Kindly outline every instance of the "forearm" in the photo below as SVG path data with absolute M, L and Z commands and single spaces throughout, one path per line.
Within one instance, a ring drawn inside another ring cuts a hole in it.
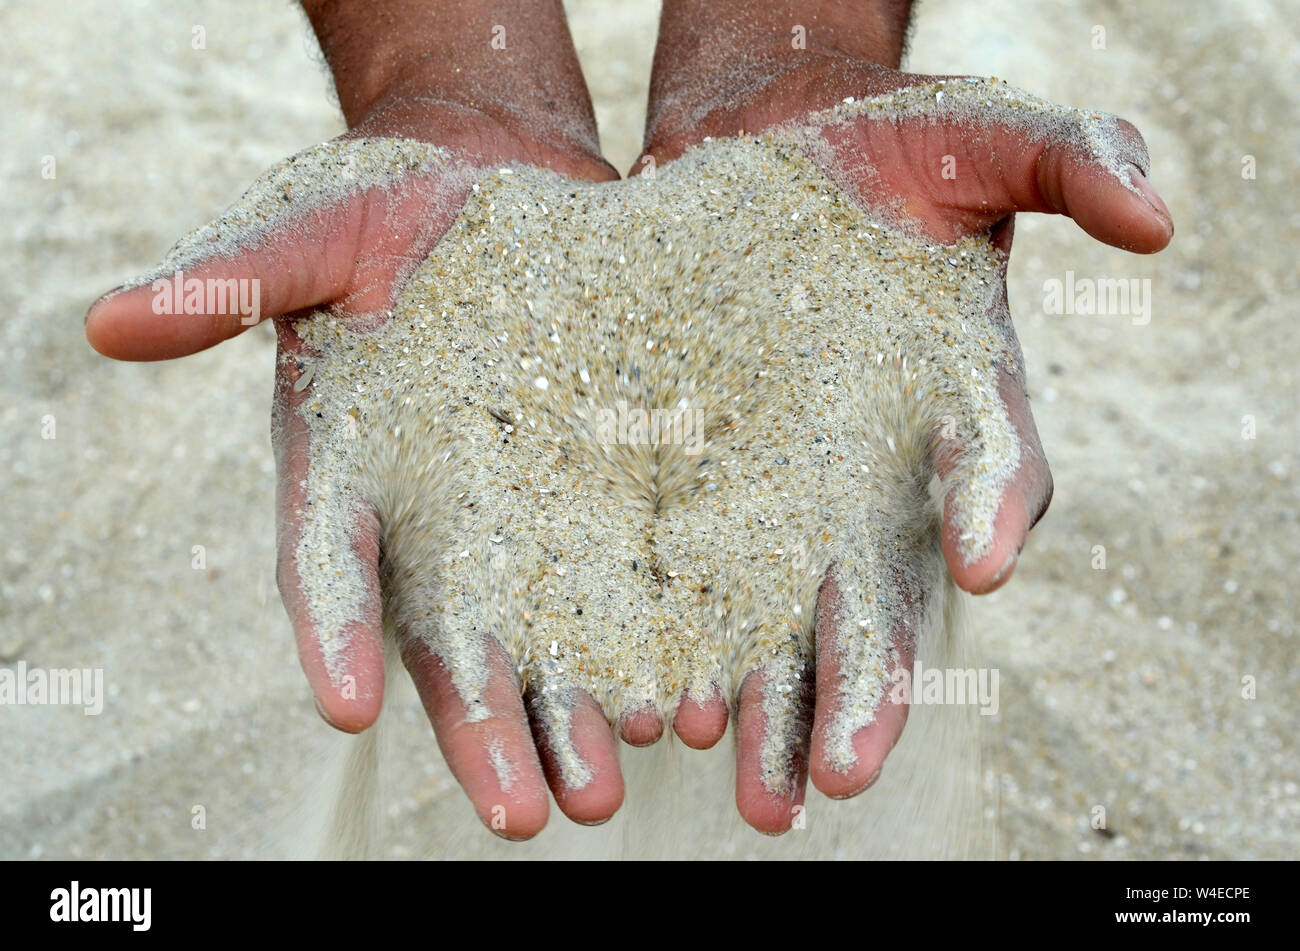
M 574 153 L 599 154 L 594 116 L 560 0 L 301 0 L 332 72 L 342 110 L 350 128 L 374 121 L 376 116 L 435 113 L 439 125 L 476 124 L 485 118 L 525 139 Z
M 794 57 L 801 53 L 849 55 L 897 69 L 901 58 L 913 0 L 664 0 L 654 72 L 688 58 L 703 64 L 709 59 L 720 65 L 740 59 L 777 55 Z
M 761 88 L 817 59 L 873 63 L 896 69 L 902 57 L 913 0 L 664 0 L 651 84 L 647 131 L 647 142 L 665 139 L 702 120 L 715 104 L 723 112 L 729 100 L 754 97 Z

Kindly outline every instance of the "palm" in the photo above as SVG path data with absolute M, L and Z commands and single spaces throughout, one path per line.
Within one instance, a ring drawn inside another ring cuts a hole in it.
M 1067 213 L 1092 236 L 1128 250 L 1151 252 L 1164 247 L 1173 232 L 1168 214 L 1145 182 L 1146 150 L 1136 129 L 1121 120 L 1049 106 L 997 82 L 912 75 L 847 57 L 809 56 L 809 61 L 782 72 L 764 88 L 686 125 L 671 107 L 660 110 L 647 152 L 659 163 L 669 162 L 700 140 L 788 125 L 803 129 L 809 156 L 869 214 L 941 245 L 986 234 L 999 255 L 999 285 L 986 318 L 1006 335 L 1014 358 L 998 384 L 1006 415 L 1022 448 L 1019 466 L 1003 484 L 991 545 L 973 556 L 961 543 L 973 533 L 948 492 L 942 528 L 942 547 L 953 579 L 966 590 L 985 593 L 1009 578 L 1027 533 L 1047 508 L 1053 487 L 1025 394 L 1023 372 L 1006 302 L 1005 273 L 1016 211 Z M 903 728 L 907 707 L 881 707 L 874 722 L 854 735 L 848 769 L 842 743 L 836 755 L 831 740 L 848 696 L 868 694 L 872 684 L 856 681 L 838 662 L 846 634 L 825 608 L 817 630 L 818 690 L 809 770 L 816 785 L 830 796 L 852 795 L 870 784 Z M 947 477 L 969 448 L 942 439 L 930 462 Z M 823 589 L 823 601 L 834 602 L 839 580 L 832 571 Z M 898 664 L 910 667 L 912 650 L 905 637 L 899 640 Z M 827 123 L 824 111 L 849 102 L 841 111 L 857 113 Z M 763 803 L 757 783 L 747 798 Z M 746 709 L 742 701 L 740 730 L 745 733 Z
M 194 277 L 260 279 L 262 316 L 275 317 L 279 343 L 273 435 L 279 472 L 280 586 L 322 715 L 341 729 L 358 731 L 372 724 L 382 700 L 384 668 L 379 574 L 380 526 L 375 506 L 358 494 L 343 499 L 346 516 L 328 537 L 304 536 L 305 516 L 322 486 L 312 484 L 311 460 L 318 455 L 303 416 L 313 389 L 303 374 L 314 356 L 295 324 L 315 310 L 313 335 L 331 320 L 354 330 L 377 326 L 410 276 L 452 224 L 467 195 L 474 165 L 539 163 L 575 178 L 606 179 L 607 167 L 525 147 L 506 134 L 460 128 L 451 136 L 417 132 L 433 141 L 473 141 L 479 152 L 458 165 L 438 162 L 428 147 L 409 142 L 387 170 L 373 170 L 312 194 L 301 187 L 320 176 L 268 175 L 234 217 L 217 221 L 219 255 L 212 255 L 211 230 L 178 247 L 161 270 L 183 267 Z M 1042 139 L 977 112 L 956 121 L 931 107 L 900 121 L 865 116 L 814 131 L 829 148 L 812 149 L 824 172 L 873 217 L 889 217 L 933 240 L 946 243 L 990 230 L 1004 267 L 1013 211 L 1066 211 L 1094 236 L 1134 250 L 1156 250 L 1168 240 L 1169 226 L 1067 137 Z M 554 773 L 554 748 L 537 753 L 510 660 L 498 646 L 486 655 L 483 698 L 494 713 L 488 718 L 470 717 L 444 660 L 415 643 L 403 657 L 428 710 L 449 765 L 486 820 L 496 804 L 507 804 L 506 835 L 528 836 L 547 818 L 545 760 Z M 919 78 L 847 61 L 817 60 L 744 102 L 708 115 L 688 131 L 651 146 L 658 161 L 669 161 L 700 139 L 806 120 L 811 112 L 914 84 Z M 1045 508 L 1051 487 L 1017 366 L 1000 381 L 1006 415 L 1027 452 L 1006 486 L 991 546 L 974 561 L 964 557 L 959 539 L 970 532 L 950 507 L 941 538 L 953 577 L 968 590 L 989 590 L 1006 579 L 1028 529 Z M 180 320 L 153 312 L 147 284 L 101 299 L 88 315 L 87 334 L 97 350 L 122 359 L 159 359 L 193 353 L 242 332 L 247 322 L 229 310 Z M 824 605 L 817 626 L 818 682 L 847 684 L 838 694 L 819 693 L 810 766 L 814 782 L 829 795 L 845 795 L 864 788 L 897 737 L 907 710 L 891 706 L 853 738 L 852 769 L 837 768 L 828 755 L 828 735 L 842 697 L 867 688 L 833 666 L 840 630 Z M 740 687 L 738 800 L 747 820 L 769 832 L 789 827 L 789 794 L 802 784 L 795 775 L 774 800 L 759 774 L 757 750 L 769 747 L 762 714 L 763 679 L 752 677 Z M 607 818 L 621 802 L 622 788 L 605 714 L 591 701 L 573 711 L 571 737 L 590 761 L 607 764 L 604 780 L 580 790 L 555 791 L 563 811 L 582 822 Z M 336 639 L 324 637 L 302 578 L 323 568 L 302 555 L 324 551 L 360 572 L 362 597 L 335 607 Z M 691 745 L 708 745 L 718 737 L 728 717 L 720 694 L 680 708 L 674 728 Z M 663 725 L 632 716 L 620 723 L 624 738 L 634 743 L 653 740 Z M 1004 291 L 993 296 L 987 319 L 1010 333 Z M 1131 161 L 1144 166 L 1146 154 L 1131 127 L 1121 127 Z M 503 788 L 499 766 L 503 755 L 517 770 L 512 789 Z M 357 130 L 359 136 L 404 134 L 401 124 Z M 822 588 L 824 602 L 833 603 L 839 580 L 833 572 Z M 932 460 L 941 474 L 959 463 L 958 452 Z M 797 749 L 803 738 L 792 735 L 781 742 Z M 897 662 L 911 664 L 904 643 Z
M 275 318 L 278 341 L 272 435 L 278 470 L 278 580 L 295 632 L 300 656 L 323 717 L 340 729 L 353 733 L 369 727 L 378 715 L 384 691 L 384 654 L 379 581 L 380 529 L 374 508 L 361 498 L 349 500 L 350 521 L 329 538 L 304 538 L 305 515 L 315 502 L 311 460 L 320 456 L 303 421 L 304 403 L 312 398 L 310 380 L 303 375 L 313 355 L 297 328 L 307 315 L 354 330 L 378 327 L 408 278 L 453 223 L 481 166 L 531 160 L 540 152 L 495 129 L 457 127 L 445 135 L 425 127 L 406 129 L 386 121 L 292 158 L 265 175 L 227 212 L 177 245 L 154 273 L 170 275 L 178 270 L 199 281 L 257 282 L 261 318 Z M 503 658 L 496 658 L 489 685 L 494 704 L 505 714 L 489 722 L 469 724 L 448 672 L 432 654 L 415 651 L 403 657 L 428 710 L 450 766 L 486 819 L 495 804 L 509 804 L 508 823 L 493 829 L 509 836 L 531 836 L 546 820 L 545 787 L 515 680 Z M 196 352 L 242 333 L 251 322 L 232 308 L 178 317 L 155 312 L 148 279 L 98 300 L 87 316 L 87 337 L 100 353 L 127 360 L 166 359 Z M 334 605 L 337 629 L 322 628 L 320 606 L 309 605 L 302 578 L 322 566 L 302 556 L 309 551 L 355 567 L 363 579 L 363 595 L 352 605 Z M 388 140 L 387 163 L 368 162 L 352 140 L 364 135 L 405 134 L 428 140 L 472 143 L 474 151 L 437 149 L 413 138 Z M 505 795 L 491 760 L 501 749 L 533 777 Z M 556 154 L 553 166 L 577 177 L 608 177 L 605 167 Z M 611 814 L 621 797 L 621 785 L 593 808 L 599 819 Z

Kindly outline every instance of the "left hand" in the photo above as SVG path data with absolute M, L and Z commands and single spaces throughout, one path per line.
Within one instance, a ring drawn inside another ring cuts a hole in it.
M 901 119 L 863 117 L 822 129 L 827 148 L 813 159 L 868 212 L 905 218 L 908 227 L 943 245 L 974 235 L 987 235 L 1002 256 L 999 320 L 1007 325 L 1005 275 L 1016 211 L 1070 215 L 1093 238 L 1129 251 L 1151 254 L 1167 246 L 1173 235 L 1172 217 L 1146 177 L 1149 166 L 1144 140 L 1131 124 L 1116 119 L 1112 137 L 1115 152 L 1105 163 L 1080 145 L 1077 124 L 1049 123 L 1045 132 L 1016 122 L 995 105 L 957 110 L 941 107 L 942 97 L 932 106 Z M 811 113 L 913 87 L 947 82 L 950 104 L 964 78 L 907 74 L 882 63 L 898 61 L 907 16 L 890 23 L 881 3 L 874 19 L 857 8 L 841 30 L 842 5 L 831 2 L 791 5 L 781 0 L 736 5 L 732 0 L 667 0 L 661 22 L 644 152 L 634 171 L 668 162 L 707 137 L 720 138 L 806 120 Z M 974 561 L 964 559 L 959 540 L 967 529 L 948 495 L 942 526 L 943 554 L 956 585 L 976 595 L 994 591 L 1011 577 L 1030 528 L 1044 515 L 1052 494 L 1052 481 L 1028 403 L 1022 372 L 1005 372 L 999 390 L 1022 447 L 1019 468 L 1003 486 L 992 545 Z M 900 735 L 907 717 L 907 704 L 882 704 L 873 723 L 854 734 L 855 765 L 838 771 L 827 757 L 827 735 L 841 694 L 851 688 L 835 660 L 842 633 L 829 619 L 837 579 L 833 568 L 823 588 L 817 633 L 817 686 L 808 774 L 817 788 L 831 798 L 847 798 L 871 786 Z M 737 802 L 744 819 L 765 833 L 788 830 L 802 777 L 787 784 L 791 794 L 779 797 L 763 786 L 756 752 L 762 747 L 761 693 L 752 682 L 739 693 Z M 931 461 L 942 476 L 961 452 L 960 447 Z M 803 49 L 791 44 L 792 24 L 809 23 Z M 910 671 L 914 650 L 899 638 L 899 663 Z

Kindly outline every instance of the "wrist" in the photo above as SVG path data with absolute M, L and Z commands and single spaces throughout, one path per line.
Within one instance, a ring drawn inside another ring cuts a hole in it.
M 705 67 L 709 60 L 722 63 L 741 61 L 748 57 L 778 55 L 796 59 L 799 53 L 850 58 L 898 69 L 905 44 L 913 0 L 663 0 L 656 63 L 676 59 L 679 53 Z
M 747 109 L 779 84 L 792 101 L 813 98 L 824 77 L 837 87 L 834 77 L 898 68 L 905 44 L 912 0 L 664 0 L 651 84 L 646 137 L 648 150 L 657 151 L 656 144 L 711 135 L 734 134 L 741 127 L 755 132 L 767 116 L 765 108 Z
M 515 162 L 547 166 L 567 174 L 590 178 L 608 178 L 612 170 L 601 158 L 594 116 L 559 0 L 381 0 L 365 4 L 338 3 L 333 0 L 301 0 L 334 76 L 340 104 L 352 135 L 390 135 L 423 139 L 485 162 Z
M 543 167 L 576 179 L 598 181 L 618 178 L 617 173 L 590 144 L 506 110 L 485 106 L 449 91 L 443 96 L 435 85 L 397 84 L 385 90 L 350 127 L 347 137 L 388 137 L 409 138 L 430 142 L 476 165 L 516 164 Z

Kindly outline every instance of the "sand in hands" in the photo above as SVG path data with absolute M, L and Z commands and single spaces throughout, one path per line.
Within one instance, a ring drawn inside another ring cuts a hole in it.
M 936 494 L 953 502 L 967 560 L 988 552 L 1001 490 L 1022 452 L 999 395 L 999 380 L 1022 372 L 1000 292 L 998 255 L 983 237 L 940 247 L 919 238 L 882 208 L 867 214 L 817 168 L 820 129 L 859 118 L 927 117 L 1012 124 L 1038 137 L 1065 133 L 1127 183 L 1113 118 L 1051 106 L 995 81 L 957 81 L 842 105 L 797 127 L 704 143 L 650 177 L 594 186 L 530 168 L 460 170 L 473 184 L 459 219 L 409 280 L 377 330 L 319 313 L 296 324 L 311 353 L 296 369 L 312 446 L 298 559 L 302 584 L 331 671 L 347 671 L 348 625 L 361 617 L 368 591 L 348 533 L 365 507 L 376 510 L 382 526 L 385 623 L 390 635 L 422 639 L 445 662 L 472 717 L 484 717 L 488 649 L 494 638 L 509 652 L 571 787 L 584 786 L 591 774 L 567 737 L 577 692 L 593 695 L 610 719 L 651 707 L 670 719 L 681 697 L 735 696 L 745 675 L 761 672 L 768 728 L 762 761 L 769 788 L 784 792 L 792 756 L 805 748 L 819 588 L 831 565 L 838 577 L 837 631 L 822 633 L 820 648 L 837 652 L 843 672 L 828 754 L 837 769 L 854 765 L 853 734 L 875 718 L 900 644 L 920 629 L 942 576 Z M 177 246 L 158 274 L 218 251 L 232 252 L 301 207 L 455 161 L 424 142 L 383 139 L 328 143 L 281 163 L 223 217 Z M 930 456 L 944 438 L 962 451 L 938 491 Z

